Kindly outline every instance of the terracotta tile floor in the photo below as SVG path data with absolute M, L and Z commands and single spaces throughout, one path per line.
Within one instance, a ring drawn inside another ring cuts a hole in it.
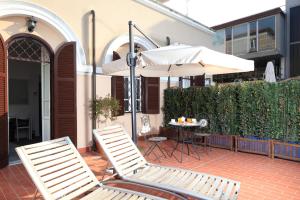
M 213 148 L 208 155 L 201 152 L 201 161 L 191 156 L 184 155 L 184 159 L 182 164 L 177 162 L 174 158 L 161 158 L 160 165 L 174 166 L 212 174 L 225 177 L 236 180 L 241 181 L 241 191 L 239 197 L 240 200 L 275 200 L 279 199 L 300 200 L 300 163 L 296 162 L 279 159 L 273 159 L 263 156 L 245 153 L 237 153 L 227 150 Z M 0 170 L 0 200 L 31 199 L 35 190 L 35 188 L 22 165 L 13 165 Z M 103 176 L 106 163 L 99 154 L 91 152 L 83 155 L 88 164 L 99 179 Z M 173 144 L 169 143 L 164 145 L 166 151 L 170 154 Z M 146 158 L 151 162 L 159 163 L 153 154 Z M 146 189 L 121 185 L 128 188 L 133 188 L 140 191 L 150 191 Z M 163 195 L 159 192 L 151 191 L 152 194 Z M 170 199 L 176 199 L 168 195 L 163 196 Z M 141 149 L 144 149 L 144 143 L 140 142 Z M 176 151 L 175 155 L 179 156 L 179 152 Z

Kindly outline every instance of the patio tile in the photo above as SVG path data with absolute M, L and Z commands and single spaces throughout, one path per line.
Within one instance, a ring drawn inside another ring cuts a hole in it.
M 271 159 L 267 157 L 253 154 L 234 152 L 227 150 L 212 148 L 209 154 L 201 153 L 201 159 L 196 158 L 195 153 L 190 156 L 184 155 L 183 163 L 177 162 L 174 157 L 162 158 L 158 162 L 153 154 L 145 158 L 150 162 L 162 165 L 179 167 L 196 171 L 225 177 L 236 180 L 241 182 L 241 191 L 239 196 L 239 200 L 278 200 L 285 199 L 300 200 L 300 163 L 296 162 L 279 159 Z M 32 199 L 36 187 L 33 184 L 26 171 L 22 165 L 13 165 L 0 170 L 0 200 L 28 199 Z M 82 154 L 88 164 L 99 180 L 104 176 L 106 179 L 110 175 L 105 173 L 107 162 L 98 153 L 92 152 Z M 117 186 L 158 195 L 170 199 L 177 199 L 173 196 L 156 191 L 130 185 L 117 184 Z M 165 150 L 170 154 L 174 143 L 168 142 L 163 145 Z M 142 150 L 146 148 L 144 142 L 139 141 L 139 145 Z M 180 152 L 176 150 L 175 155 L 179 158 Z M 157 155 L 160 153 L 156 151 Z M 41 197 L 36 199 L 42 199 Z

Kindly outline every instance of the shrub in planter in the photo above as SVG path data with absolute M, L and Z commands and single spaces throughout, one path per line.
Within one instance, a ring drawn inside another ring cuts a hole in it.
M 256 136 L 248 136 L 244 137 L 237 137 L 236 140 L 236 151 L 246 152 L 271 156 L 271 140 L 263 138 L 260 138 Z

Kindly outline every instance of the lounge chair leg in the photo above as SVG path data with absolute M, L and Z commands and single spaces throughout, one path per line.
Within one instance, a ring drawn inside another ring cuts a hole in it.
M 34 195 L 32 199 L 35 200 L 37 196 L 38 192 L 38 189 L 36 189 Z
M 105 168 L 105 171 L 107 170 L 109 165 L 109 161 L 108 160 Z M 104 172 L 102 176 L 101 180 L 104 180 L 105 174 L 105 172 Z

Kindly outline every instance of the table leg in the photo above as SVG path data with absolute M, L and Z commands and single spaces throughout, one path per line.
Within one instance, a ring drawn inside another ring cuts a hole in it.
M 173 155 L 173 154 L 176 150 L 180 142 L 181 144 L 181 150 L 180 155 L 181 153 L 180 157 L 180 161 L 174 154 L 174 158 L 179 162 L 182 163 L 183 158 L 183 154 L 184 140 L 184 136 L 182 134 L 182 127 L 178 127 L 177 141 L 176 145 L 171 154 L 171 158 Z M 182 136 L 181 141 L 180 140 L 180 136 Z
M 181 135 L 182 142 L 181 140 L 182 144 L 181 149 L 181 158 L 180 163 L 182 163 L 183 157 L 183 152 L 184 148 L 183 150 L 184 144 L 184 140 L 185 138 L 184 137 L 182 128 L 180 129 Z
M 175 146 L 171 154 L 171 158 L 173 155 L 173 154 L 177 148 L 179 143 L 179 138 L 180 140 L 179 135 L 180 135 L 179 131 L 179 127 L 177 130 L 177 141 Z

